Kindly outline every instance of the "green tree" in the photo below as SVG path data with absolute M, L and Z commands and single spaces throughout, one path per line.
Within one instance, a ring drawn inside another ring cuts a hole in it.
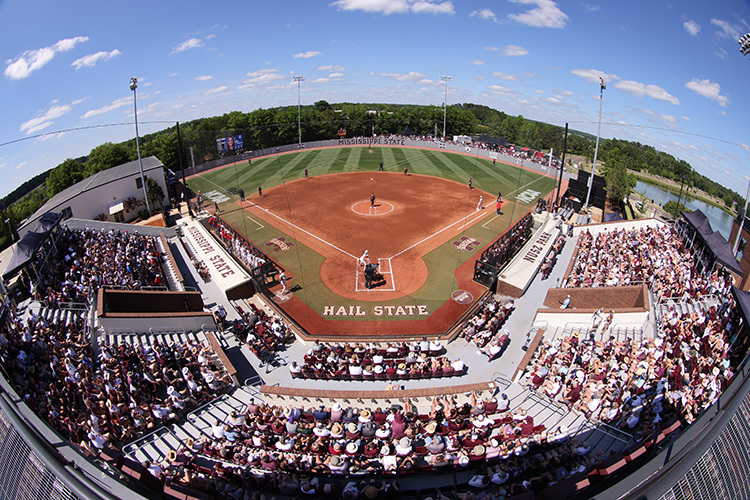
M 163 200 L 165 196 L 163 191 L 160 185 L 153 179 L 149 177 L 146 177 L 147 194 L 150 206 L 154 207 L 154 203 L 158 201 L 160 207 L 163 208 L 162 200 Z
M 674 200 L 672 200 L 664 204 L 663 209 L 667 212 L 676 217 L 679 217 L 680 213 L 684 211 L 685 212 L 692 212 L 692 210 L 686 208 L 685 205 Z
M 78 182 L 84 178 L 83 173 L 83 168 L 81 164 L 72 159 L 67 159 L 51 171 L 46 183 L 46 194 L 49 198 Z
M 606 166 L 604 173 L 608 196 L 616 206 L 621 206 L 625 197 L 630 194 L 631 186 L 631 180 L 626 167 L 625 162 L 621 159 L 619 150 L 615 149 L 609 153 Z
M 94 174 L 112 167 L 124 164 L 134 160 L 136 156 L 133 151 L 128 148 L 123 144 L 115 144 L 108 142 L 94 148 L 90 153 L 84 172 L 84 179 Z

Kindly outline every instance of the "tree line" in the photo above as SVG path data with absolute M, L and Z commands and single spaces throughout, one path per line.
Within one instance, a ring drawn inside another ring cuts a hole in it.
M 346 103 L 331 104 L 322 100 L 299 109 L 303 142 L 338 138 L 345 131 L 346 137 L 400 134 L 408 127 L 420 136 L 434 135 L 442 137 L 444 114 L 443 106 Z M 243 151 L 255 150 L 295 143 L 298 139 L 298 111 L 296 105 L 266 109 L 260 108 L 249 112 L 233 111 L 220 116 L 201 118 L 180 124 L 180 131 L 183 147 L 183 167 L 190 166 L 190 149 L 197 164 L 213 159 L 223 153 L 217 151 L 216 140 L 231 135 L 243 134 Z M 108 142 L 95 147 L 86 157 L 69 159 L 26 182 L 0 201 L 3 219 L 10 218 L 13 227 L 32 214 L 54 195 L 95 173 L 137 159 L 135 138 L 116 144 Z M 510 143 L 535 150 L 548 151 L 551 147 L 559 157 L 563 149 L 564 131 L 562 127 L 507 114 L 484 105 L 465 103 L 447 107 L 445 114 L 446 136 L 489 134 L 504 138 Z M 625 168 L 645 172 L 688 184 L 724 200 L 729 207 L 734 201 L 741 205 L 745 202 L 740 195 L 700 174 L 688 163 L 646 144 L 616 139 L 601 139 L 598 159 L 613 178 L 623 178 L 621 170 Z M 179 151 L 176 125 L 140 138 L 141 156 L 157 156 L 166 168 L 176 172 L 180 170 Z M 594 135 L 569 130 L 567 153 L 593 158 L 595 142 Z M 5 247 L 10 243 L 8 224 L 0 226 L 0 246 Z M 235 154 L 242 151 L 230 151 L 223 154 Z

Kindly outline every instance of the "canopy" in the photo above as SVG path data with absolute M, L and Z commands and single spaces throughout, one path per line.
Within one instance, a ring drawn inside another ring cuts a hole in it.
M 693 212 L 687 212 L 683 211 L 682 215 L 700 234 L 705 235 L 711 234 L 713 230 L 707 217 L 700 210 L 696 210 Z
M 17 244 L 15 251 L 3 276 L 4 279 L 14 275 L 17 271 L 33 259 L 37 251 L 42 245 L 49 233 L 42 232 L 28 231 Z
M 482 142 L 486 144 L 492 144 L 501 146 L 506 147 L 510 145 L 505 139 L 501 137 L 495 138 L 486 134 L 482 134 L 482 135 L 478 137 L 478 141 Z
M 50 230 L 60 223 L 62 216 L 60 213 L 47 212 L 43 214 L 37 222 L 34 228 L 34 231 L 41 232 L 45 232 Z
M 717 231 L 703 237 L 704 241 L 716 260 L 718 262 L 723 266 L 737 275 L 742 277 L 743 273 L 740 268 L 739 264 L 734 256 L 732 248 L 725 238 Z
M 750 316 L 750 292 L 742 290 L 732 285 L 732 292 L 735 297 L 737 303 L 740 307 L 742 312 L 745 319 L 746 325 Z
M 608 222 L 619 221 L 624 220 L 622 216 L 617 212 L 612 212 L 614 213 L 609 213 L 605 214 L 604 218 L 604 222 Z
M 408 125 L 401 133 L 401 135 L 408 136 L 412 136 L 416 135 L 416 134 Z

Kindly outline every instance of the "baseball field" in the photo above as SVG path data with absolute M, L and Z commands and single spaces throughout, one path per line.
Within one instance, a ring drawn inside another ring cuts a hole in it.
M 472 281 L 474 262 L 480 252 L 552 190 L 556 179 L 518 167 L 466 154 L 402 147 L 339 147 L 275 155 L 216 169 L 191 178 L 188 185 L 195 191 L 200 190 L 209 208 L 217 201 L 224 218 L 287 271 L 289 293 L 281 293 L 281 284 L 270 289 L 271 298 L 315 337 L 406 338 L 443 334 L 486 289 Z M 378 264 L 378 275 L 369 289 L 365 285 L 364 269 L 359 261 L 366 249 L 371 263 Z M 502 215 L 496 214 L 496 199 L 499 192 L 503 193 Z M 240 202 L 238 192 L 244 190 L 246 201 Z

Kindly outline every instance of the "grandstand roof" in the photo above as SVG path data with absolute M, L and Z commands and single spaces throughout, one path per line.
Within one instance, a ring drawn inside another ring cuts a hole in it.
M 29 228 L 33 227 L 32 224 L 43 216 L 47 212 L 53 211 L 67 201 L 81 194 L 118 180 L 132 176 L 140 172 L 139 162 L 135 160 L 94 174 L 62 191 L 51 198 L 31 216 L 27 220 L 19 229 L 19 233 L 23 234 Z M 142 158 L 144 174 L 149 171 L 163 168 L 162 162 L 154 156 Z

